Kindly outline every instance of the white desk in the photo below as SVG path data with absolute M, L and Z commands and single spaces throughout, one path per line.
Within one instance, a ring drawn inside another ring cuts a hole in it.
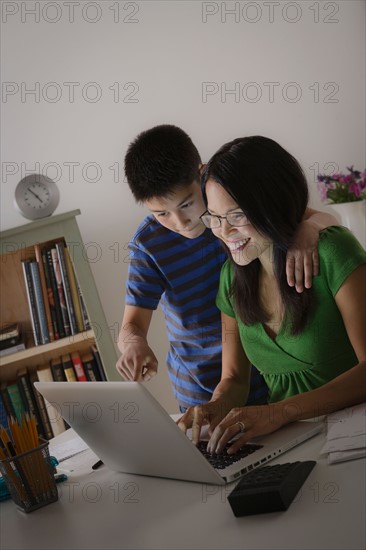
M 307 442 L 288 452 L 272 463 L 314 459 L 318 462 L 289 509 L 284 512 L 238 518 L 234 517 L 226 496 L 234 488 L 235 482 L 224 488 L 194 483 L 114 473 L 104 466 L 93 472 L 91 466 L 95 461 L 95 455 L 89 450 L 78 456 L 78 463 L 83 455 L 83 464 L 70 474 L 68 481 L 58 485 L 60 500 L 29 514 L 22 513 L 11 500 L 0 504 L 0 546 L 2 550 L 81 549 L 258 549 L 302 549 L 306 550 L 315 549 L 364 549 L 366 545 L 365 516 L 366 460 L 362 459 L 328 466 L 325 458 L 318 456 L 324 440 L 324 434 L 319 434 Z M 57 438 L 67 438 L 74 433 L 70 430 Z

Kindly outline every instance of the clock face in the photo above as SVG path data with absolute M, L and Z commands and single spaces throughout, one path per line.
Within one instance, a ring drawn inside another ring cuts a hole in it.
M 18 184 L 15 191 L 15 204 L 20 213 L 25 217 L 29 219 L 37 219 L 49 216 L 54 212 L 59 202 L 59 190 L 55 183 L 50 179 L 45 176 L 38 174 L 32 174 L 22 179 Z
M 24 194 L 24 199 L 27 205 L 32 208 L 37 209 L 42 209 L 46 207 L 49 203 L 51 198 L 51 194 L 48 188 L 44 184 L 39 182 L 36 182 L 31 184 L 25 189 Z

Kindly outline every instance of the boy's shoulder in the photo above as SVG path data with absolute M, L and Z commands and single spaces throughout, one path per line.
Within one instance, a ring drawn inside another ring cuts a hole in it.
M 134 235 L 130 241 L 130 245 L 134 245 L 144 251 L 155 255 L 165 251 L 168 247 L 173 251 L 177 252 L 178 250 L 184 253 L 189 253 L 197 249 L 215 250 L 219 256 L 225 257 L 225 253 L 218 240 L 210 230 L 206 229 L 201 235 L 194 239 L 189 239 L 165 227 L 158 222 L 152 214 L 148 214 L 143 220 L 137 228 Z
M 144 249 L 157 246 L 160 246 L 168 242 L 173 238 L 177 237 L 177 234 L 160 224 L 152 214 L 148 214 L 143 220 L 137 228 L 131 240 L 131 243 Z
M 139 238 L 139 236 L 143 236 L 146 232 L 146 234 L 150 233 L 155 230 L 158 226 L 160 226 L 156 220 L 155 220 L 154 216 L 150 214 L 145 217 L 142 221 L 137 228 L 133 237 L 132 238 L 133 241 Z

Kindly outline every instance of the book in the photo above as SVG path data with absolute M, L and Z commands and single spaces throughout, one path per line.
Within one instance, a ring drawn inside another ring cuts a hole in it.
M 43 425 L 42 419 L 34 392 L 34 389 L 31 383 L 28 371 L 25 366 L 17 371 L 17 382 L 18 386 L 26 411 L 27 411 L 34 416 L 39 437 L 46 438 L 46 433 L 45 429 Z
M 72 360 L 71 359 L 70 354 L 63 354 L 61 358 L 62 363 L 64 371 L 67 381 L 72 382 L 76 382 L 77 380 Z
M 50 313 L 53 330 L 54 340 L 58 340 L 60 337 L 60 333 L 59 324 L 62 323 L 62 318 L 59 323 L 56 309 L 55 296 L 51 280 L 51 276 L 49 272 L 49 266 L 48 264 L 46 250 L 42 248 L 41 253 L 41 258 L 43 266 L 43 271 L 45 279 L 47 297 Z M 55 283 L 55 291 L 57 295 L 57 289 Z
M 44 344 L 50 342 L 50 336 L 48 331 L 48 327 L 46 314 L 42 291 L 39 269 L 37 261 L 31 261 L 29 263 L 31 275 L 34 291 L 36 308 L 37 310 L 40 327 L 41 343 Z
M 61 358 L 53 358 L 55 359 L 51 359 L 50 364 L 52 376 L 54 381 L 67 381 L 66 374 L 65 374 Z
M 56 248 L 51 248 L 51 254 L 53 266 L 57 287 L 61 312 L 65 334 L 68 337 L 71 333 L 70 322 L 66 304 L 65 296 L 59 262 Z
M 90 329 L 91 327 L 87 311 L 82 293 L 80 288 L 78 284 L 78 290 L 81 307 L 82 314 L 84 326 L 84 330 L 86 331 Z
M 65 246 L 64 252 L 66 267 L 68 274 L 69 278 L 71 295 L 74 308 L 77 328 L 78 332 L 82 332 L 86 330 L 84 322 L 81 302 L 80 297 L 80 293 L 78 283 L 71 258 L 69 249 Z
M 15 411 L 7 389 L 7 381 L 6 383 L 5 381 L 1 383 L 0 392 L 2 400 L 3 403 L 8 417 L 14 417 L 15 419 Z
M 26 411 L 26 407 L 21 395 L 17 382 L 12 383 L 8 383 L 6 387 L 9 396 L 12 403 L 16 418 L 21 422 L 22 418 Z
M 7 410 L 1 393 L 0 394 L 0 425 L 4 427 L 8 432 L 9 430 L 8 417 L 10 417 Z
M 0 357 L 4 357 L 8 355 L 22 351 L 26 349 L 24 342 L 20 342 L 22 343 L 19 343 L 10 347 L 6 348 L 0 350 Z
M 54 316 L 56 324 L 54 320 L 54 327 L 55 335 L 56 339 L 58 339 L 56 336 L 57 332 L 60 339 L 66 336 L 65 329 L 64 330 L 60 301 L 57 283 L 54 271 L 52 256 L 51 252 L 51 248 L 46 248 L 42 250 L 42 254 L 45 270 L 51 312 L 54 311 Z
M 1 325 L 0 330 L 0 341 L 4 339 L 10 338 L 15 336 L 19 336 L 20 332 L 20 325 L 16 322 L 14 323 L 6 323 Z
M 69 275 L 66 264 L 65 252 L 65 246 L 62 241 L 55 244 L 57 253 L 62 282 L 64 291 L 66 305 L 68 313 L 70 324 L 71 334 L 77 334 L 78 330 L 71 290 Z
M 41 344 L 41 336 L 40 327 L 36 305 L 35 294 L 34 292 L 31 274 L 29 262 L 27 261 L 22 261 L 22 266 L 29 308 L 33 333 L 33 337 L 35 345 L 37 346 Z
M 55 436 L 65 431 L 66 427 L 65 423 L 60 413 L 55 406 L 50 403 L 45 399 L 44 399 L 50 424 L 52 429 L 53 435 Z M 36 374 L 39 381 L 43 381 L 48 382 L 53 380 L 51 369 L 49 366 L 45 365 L 45 366 L 37 368 Z
M 71 359 L 73 364 L 76 376 L 78 381 L 86 381 L 88 380 L 85 373 L 82 361 L 80 355 L 78 351 L 75 351 L 70 354 Z
M 99 373 L 98 373 L 94 358 L 92 353 L 90 352 L 89 352 L 82 355 L 81 354 L 81 358 L 86 376 L 88 381 L 100 381 Z
M 48 293 L 44 268 L 44 264 L 43 264 L 41 248 L 39 244 L 35 244 L 34 246 L 36 261 L 38 266 L 39 276 L 44 306 L 47 323 L 49 338 L 51 342 L 55 340 L 53 325 L 51 314 L 50 306 L 48 297 Z
M 44 426 L 45 436 L 47 440 L 53 438 L 53 433 L 50 421 L 48 415 L 46 406 L 45 401 L 43 397 L 34 386 L 34 382 L 39 380 L 35 371 L 30 371 L 29 376 L 32 386 L 34 394 L 38 407 L 42 420 L 43 428 Z
M 19 334 L 19 336 L 7 338 L 0 341 L 0 351 L 5 350 L 9 348 L 13 347 L 17 345 L 21 342 L 21 337 Z
M 9 434 L 9 432 L 8 413 L 5 407 L 5 405 L 1 393 L 0 395 L 0 426 L 1 426 L 7 430 Z
M 91 347 L 91 351 L 95 360 L 97 370 L 99 375 L 99 379 L 102 381 L 107 381 L 107 380 L 103 366 L 101 360 L 99 352 L 95 344 L 94 346 L 94 343 Z

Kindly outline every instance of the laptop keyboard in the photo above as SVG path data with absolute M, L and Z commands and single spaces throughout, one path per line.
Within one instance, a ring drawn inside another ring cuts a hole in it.
M 240 448 L 235 454 L 229 455 L 225 452 L 231 444 L 227 444 L 221 454 L 212 454 L 207 451 L 207 441 L 200 441 L 197 446 L 198 449 L 215 469 L 223 469 L 240 460 L 241 459 L 246 457 L 261 448 L 262 448 L 262 445 L 251 444 L 247 444 Z

